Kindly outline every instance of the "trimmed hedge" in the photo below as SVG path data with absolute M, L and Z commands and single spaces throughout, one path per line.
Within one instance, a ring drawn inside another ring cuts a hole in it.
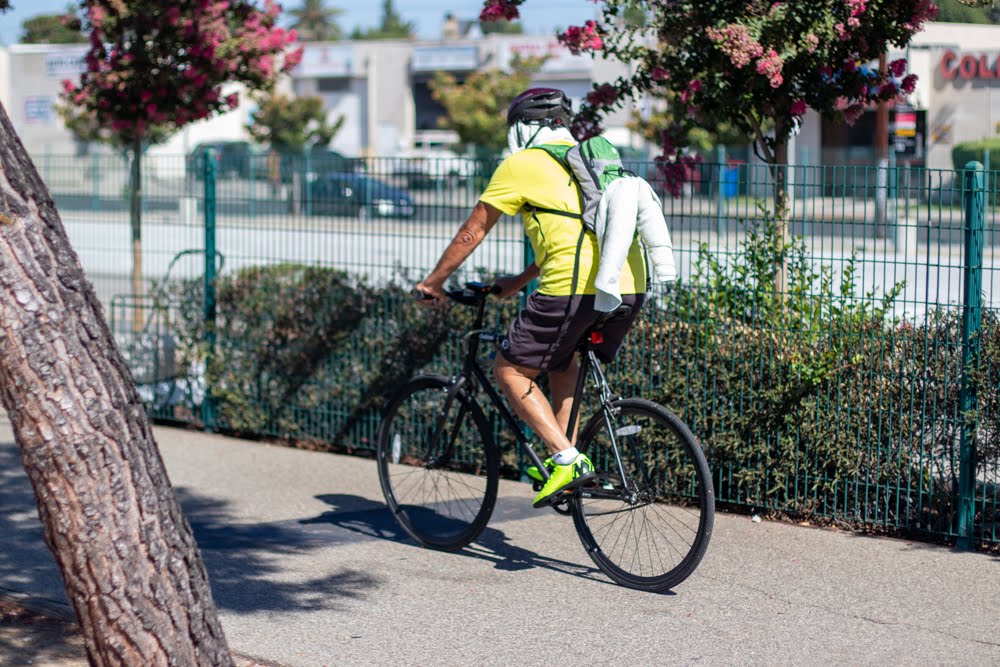
M 961 320 L 958 311 L 932 312 L 919 324 L 890 315 L 902 283 L 879 295 L 855 296 L 855 262 L 846 262 L 836 288 L 831 266 L 815 269 L 801 242 L 782 243 L 773 222 L 765 218 L 726 261 L 702 247 L 689 282 L 676 283 L 652 297 L 608 377 L 622 395 L 641 395 L 664 404 L 682 416 L 706 446 L 720 502 L 848 521 L 853 524 L 914 528 L 948 534 L 952 529 L 958 474 L 958 436 L 964 422 L 959 406 L 962 362 Z M 218 279 L 216 353 L 206 372 L 223 429 L 288 438 L 319 448 L 373 450 L 381 404 L 410 376 L 421 369 L 451 374 L 458 365 L 460 337 L 469 324 L 469 308 L 426 308 L 412 301 L 406 288 L 396 285 L 375 288 L 352 276 L 327 268 L 279 265 L 245 269 Z M 1000 322 L 987 311 L 980 338 L 981 360 L 968 377 L 978 391 L 979 521 L 994 520 L 1000 455 Z M 182 305 L 175 332 L 192 363 L 204 357 L 200 285 L 194 282 L 175 286 L 173 298 Z M 492 418 L 508 474 L 515 475 L 519 456 L 499 420 Z M 493 308 L 493 323 L 502 330 L 514 316 L 516 304 L 512 299 Z M 779 297 L 773 290 L 774 268 L 786 266 L 787 294 Z

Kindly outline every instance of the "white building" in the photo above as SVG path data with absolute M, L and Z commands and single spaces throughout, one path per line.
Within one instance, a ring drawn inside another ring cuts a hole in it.
M 569 54 L 553 37 L 510 35 L 474 36 L 437 41 L 366 41 L 306 44 L 303 60 L 283 85 L 296 95 L 320 95 L 332 119 L 342 115 L 346 121 L 331 146 L 348 155 L 391 156 L 408 153 L 416 147 L 442 145 L 454 140 L 454 135 L 438 128 L 443 109 L 432 97 L 428 83 L 437 71 L 451 72 L 459 81 L 478 69 L 507 67 L 515 54 L 549 56 L 534 83 L 562 88 L 578 105 L 595 83 L 612 80 L 628 72 L 623 64 Z M 906 51 L 889 53 L 889 58 L 907 57 L 920 82 L 908 101 L 915 109 L 915 128 L 906 120 L 906 140 L 900 133 L 898 160 L 945 170 L 951 167 L 951 149 L 954 143 L 997 135 L 1000 130 L 1000 26 L 929 23 Z M 59 120 L 54 108 L 64 79 L 76 79 L 82 69 L 85 45 L 17 45 L 0 49 L 0 97 L 25 145 L 34 154 L 65 154 L 83 151 Z M 874 112 L 867 114 L 853 128 L 828 124 L 810 111 L 795 141 L 791 159 L 798 164 L 874 164 Z M 184 154 L 201 141 L 247 138 L 245 128 L 255 104 L 243 94 L 239 108 L 215 118 L 189 125 L 154 153 Z M 627 129 L 628 112 L 621 111 L 607 119 L 605 126 L 614 143 L 636 147 L 642 142 Z

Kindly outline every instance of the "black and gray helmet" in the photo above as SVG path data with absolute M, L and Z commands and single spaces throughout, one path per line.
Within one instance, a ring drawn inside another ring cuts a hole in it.
M 571 102 L 560 89 L 538 87 L 526 90 L 516 97 L 508 108 L 507 123 L 509 127 L 519 121 L 530 124 L 570 127 L 572 115 Z

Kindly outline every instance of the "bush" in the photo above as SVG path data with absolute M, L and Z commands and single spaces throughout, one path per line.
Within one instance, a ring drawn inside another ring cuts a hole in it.
M 977 161 L 985 164 L 984 152 L 990 151 L 990 173 L 986 180 L 986 189 L 996 192 L 1000 183 L 1000 179 L 997 174 L 1000 169 L 1000 137 L 992 137 L 969 142 L 957 143 L 952 150 L 952 157 L 954 169 L 959 172 L 963 172 L 967 163 L 971 161 Z

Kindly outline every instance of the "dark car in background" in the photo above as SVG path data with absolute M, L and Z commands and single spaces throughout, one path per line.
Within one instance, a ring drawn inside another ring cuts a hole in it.
M 259 155 L 259 149 L 250 141 L 219 141 L 198 143 L 188 155 L 187 160 L 187 173 L 201 180 L 204 174 L 206 150 L 211 150 L 215 153 L 216 170 L 217 178 L 247 178 L 251 176 L 253 166 Z
M 313 214 L 357 217 L 360 221 L 375 217 L 398 218 L 412 218 L 416 211 L 412 196 L 407 192 L 364 174 L 363 173 L 325 173 L 315 176 L 306 186 L 308 201 L 307 205 Z
M 305 154 L 265 151 L 254 157 L 253 164 L 254 177 L 260 180 L 277 181 L 283 183 L 291 183 L 296 172 L 304 180 L 312 179 L 318 174 L 334 173 L 365 172 L 365 161 L 361 158 L 349 157 L 329 148 L 314 146 Z

